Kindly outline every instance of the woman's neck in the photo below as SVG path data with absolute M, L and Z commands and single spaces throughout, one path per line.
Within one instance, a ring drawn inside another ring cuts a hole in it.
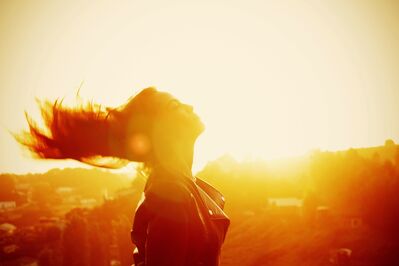
M 169 150 L 168 154 L 165 154 L 162 161 L 158 163 L 153 172 L 166 172 L 175 175 L 188 177 L 193 179 L 192 169 L 194 150 L 194 142 L 185 142 L 181 141 L 177 144 L 175 143 Z

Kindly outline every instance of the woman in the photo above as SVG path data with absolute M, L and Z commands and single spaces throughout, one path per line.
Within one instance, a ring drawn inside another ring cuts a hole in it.
M 193 152 L 196 139 L 204 131 L 204 126 L 191 106 L 182 103 L 168 93 L 159 91 L 151 87 L 143 90 L 120 107 L 103 109 L 100 105 L 91 104 L 77 108 L 66 108 L 57 102 L 53 103 L 46 102 L 40 106 L 47 132 L 43 132 L 27 115 L 30 131 L 20 135 L 15 135 L 16 139 L 39 157 L 61 159 L 71 158 L 89 164 L 102 167 L 115 168 L 121 167 L 132 161 L 143 162 L 150 173 L 143 194 L 143 199 L 137 208 L 131 233 L 132 242 L 136 245 L 135 265 L 152 266 L 193 266 L 197 265 L 210 266 L 219 265 L 220 250 L 229 225 L 229 220 L 223 211 L 224 200 L 222 195 L 210 185 L 192 175 Z

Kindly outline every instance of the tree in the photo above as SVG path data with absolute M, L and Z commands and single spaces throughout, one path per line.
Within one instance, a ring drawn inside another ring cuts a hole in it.
M 89 254 L 88 229 L 88 225 L 87 220 L 82 209 L 75 209 L 66 215 L 67 223 L 63 236 L 63 266 L 90 266 L 89 258 Z
M 0 175 L 0 201 L 9 201 L 14 200 L 16 199 L 15 186 L 15 181 L 13 177 L 9 175 L 3 174 L 5 175 Z

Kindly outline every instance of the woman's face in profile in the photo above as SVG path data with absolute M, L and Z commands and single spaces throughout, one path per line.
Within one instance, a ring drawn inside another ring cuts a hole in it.
M 132 161 L 147 157 L 151 150 L 154 152 L 156 157 L 163 158 L 173 150 L 182 144 L 187 145 L 191 145 L 204 130 L 204 125 L 196 113 L 194 113 L 192 106 L 181 102 L 169 93 L 151 90 L 146 94 L 139 94 L 128 107 L 126 113 L 128 117 L 126 121 L 121 123 L 127 123 L 126 129 L 128 148 L 126 157 Z M 141 108 L 144 112 L 141 114 L 134 113 Z
M 159 116 L 160 120 L 155 122 L 155 123 L 159 122 L 160 126 L 164 127 L 165 131 L 173 132 L 177 133 L 178 137 L 190 137 L 195 138 L 199 136 L 204 130 L 204 125 L 197 114 L 194 111 L 192 106 L 181 102 L 170 94 L 165 92 L 159 92 L 159 110 L 160 114 Z

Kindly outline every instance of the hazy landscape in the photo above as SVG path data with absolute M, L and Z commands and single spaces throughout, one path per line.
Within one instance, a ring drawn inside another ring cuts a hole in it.
M 0 0 L 0 266 L 131 266 L 134 247 L 129 236 L 134 214 L 146 182 L 145 167 L 132 162 L 145 162 L 149 165 L 186 171 L 195 168 L 195 175 L 207 181 L 223 193 L 226 200 L 225 212 L 232 220 L 221 253 L 221 266 L 399 266 L 399 0 L 345 0 L 341 1 L 297 0 L 274 1 L 252 0 L 189 1 L 185 0 L 109 1 Z M 155 97 L 135 98 L 144 91 Z
M 383 146 L 331 152 L 325 151 L 313 151 L 304 156 L 273 161 L 250 160 L 238 161 L 227 154 L 207 164 L 197 175 L 206 180 L 222 191 L 226 199 L 225 211 L 231 217 L 231 225 L 223 248 L 221 266 L 244 265 L 252 266 L 259 265 L 334 265 L 391 266 L 399 264 L 399 231 L 397 227 L 399 220 L 397 209 L 399 205 L 399 146 L 388 139 Z M 133 248 L 129 234 L 134 212 L 145 182 L 145 177 L 139 174 L 132 180 L 123 175 L 97 169 L 52 169 L 44 174 L 32 174 L 24 175 L 0 174 L 0 266 L 23 265 L 131 265 Z

